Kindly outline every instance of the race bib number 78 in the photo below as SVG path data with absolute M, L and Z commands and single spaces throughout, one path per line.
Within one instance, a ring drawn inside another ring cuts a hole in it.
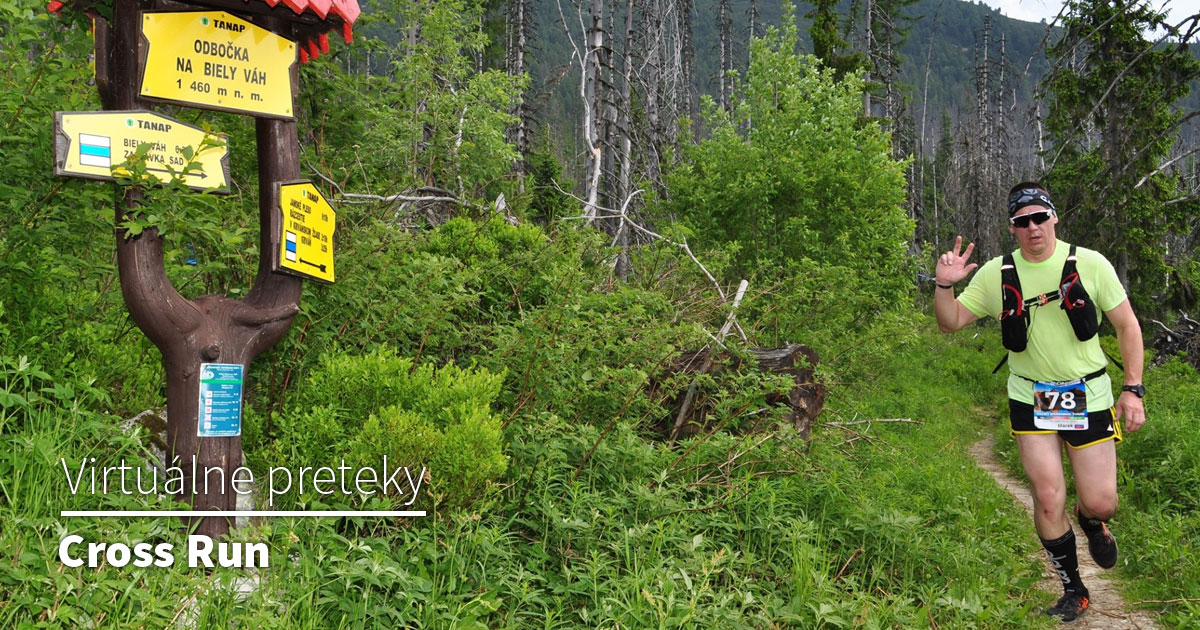
M 1037 428 L 1045 430 L 1084 430 L 1088 428 L 1086 389 L 1085 383 L 1081 380 L 1062 382 L 1036 382 L 1034 386 L 1034 423 Z

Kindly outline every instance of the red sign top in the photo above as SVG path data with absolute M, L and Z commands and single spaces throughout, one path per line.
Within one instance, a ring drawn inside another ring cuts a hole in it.
M 342 38 L 348 43 L 353 40 L 352 26 L 362 11 L 357 0 L 243 0 L 247 4 L 256 4 L 263 3 L 273 9 L 281 4 L 287 7 L 297 16 L 307 12 L 318 17 L 321 22 L 314 24 L 309 20 L 298 21 L 299 55 L 302 63 L 306 63 L 310 58 L 314 59 L 329 51 L 327 31 L 340 27 Z M 51 12 L 57 13 L 66 5 L 78 10 L 87 10 L 88 6 L 93 4 L 93 0 L 50 0 L 46 8 Z M 199 0 L 196 4 L 210 6 L 202 0 Z

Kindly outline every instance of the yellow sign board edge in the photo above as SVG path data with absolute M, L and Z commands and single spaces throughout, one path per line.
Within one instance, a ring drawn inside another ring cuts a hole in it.
M 261 26 L 248 17 L 220 9 L 211 10 L 179 11 L 154 11 L 138 12 L 138 86 L 139 99 L 196 108 L 264 118 L 292 121 L 296 120 L 295 115 L 287 115 L 218 106 L 187 101 L 140 95 L 146 69 L 150 45 L 143 32 L 141 25 L 145 23 L 142 17 L 145 13 L 205 13 L 222 12 L 251 23 L 291 41 L 288 37 Z M 292 111 L 297 111 L 295 100 L 299 92 L 299 62 L 294 60 L 289 68 L 289 76 L 293 98 Z
M 55 151 L 54 156 L 54 176 L 88 179 L 99 181 L 116 181 L 117 177 L 65 171 L 62 156 L 66 156 L 70 149 L 71 140 L 62 127 L 62 116 L 67 115 L 75 116 L 94 115 L 112 115 L 151 114 L 166 118 L 180 125 L 204 132 L 202 128 L 190 124 L 151 110 L 139 109 L 133 110 L 71 111 L 54 112 Z M 226 153 L 220 160 L 225 182 L 232 182 L 229 158 L 229 147 L 228 136 L 226 136 Z M 232 194 L 231 186 L 214 188 L 188 185 L 188 188 L 200 192 L 222 195 Z
M 281 181 L 275 183 L 275 193 L 276 204 L 273 210 L 276 214 L 278 221 L 276 229 L 272 230 L 271 239 L 271 248 L 275 252 L 271 259 L 272 271 L 304 279 L 318 282 L 322 284 L 331 285 L 335 282 L 286 268 L 281 265 L 283 232 L 284 220 L 282 206 L 282 187 L 290 185 L 312 184 L 312 180 L 300 179 L 298 180 Z

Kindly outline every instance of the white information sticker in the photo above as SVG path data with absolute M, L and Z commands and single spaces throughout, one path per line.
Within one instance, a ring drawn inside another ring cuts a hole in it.
M 1088 426 L 1086 387 L 1082 378 L 1074 381 L 1064 382 L 1036 382 L 1034 386 L 1034 423 L 1037 428 L 1045 430 L 1086 430 Z

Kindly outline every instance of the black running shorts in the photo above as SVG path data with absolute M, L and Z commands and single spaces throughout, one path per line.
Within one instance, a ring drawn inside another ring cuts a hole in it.
M 1046 430 L 1038 428 L 1034 425 L 1033 405 L 1009 399 L 1011 432 L 1013 436 L 1020 434 L 1050 434 L 1057 433 L 1072 448 L 1080 449 L 1109 440 L 1119 443 L 1122 439 L 1120 422 L 1115 420 L 1112 408 L 1096 412 L 1088 412 L 1088 430 Z

